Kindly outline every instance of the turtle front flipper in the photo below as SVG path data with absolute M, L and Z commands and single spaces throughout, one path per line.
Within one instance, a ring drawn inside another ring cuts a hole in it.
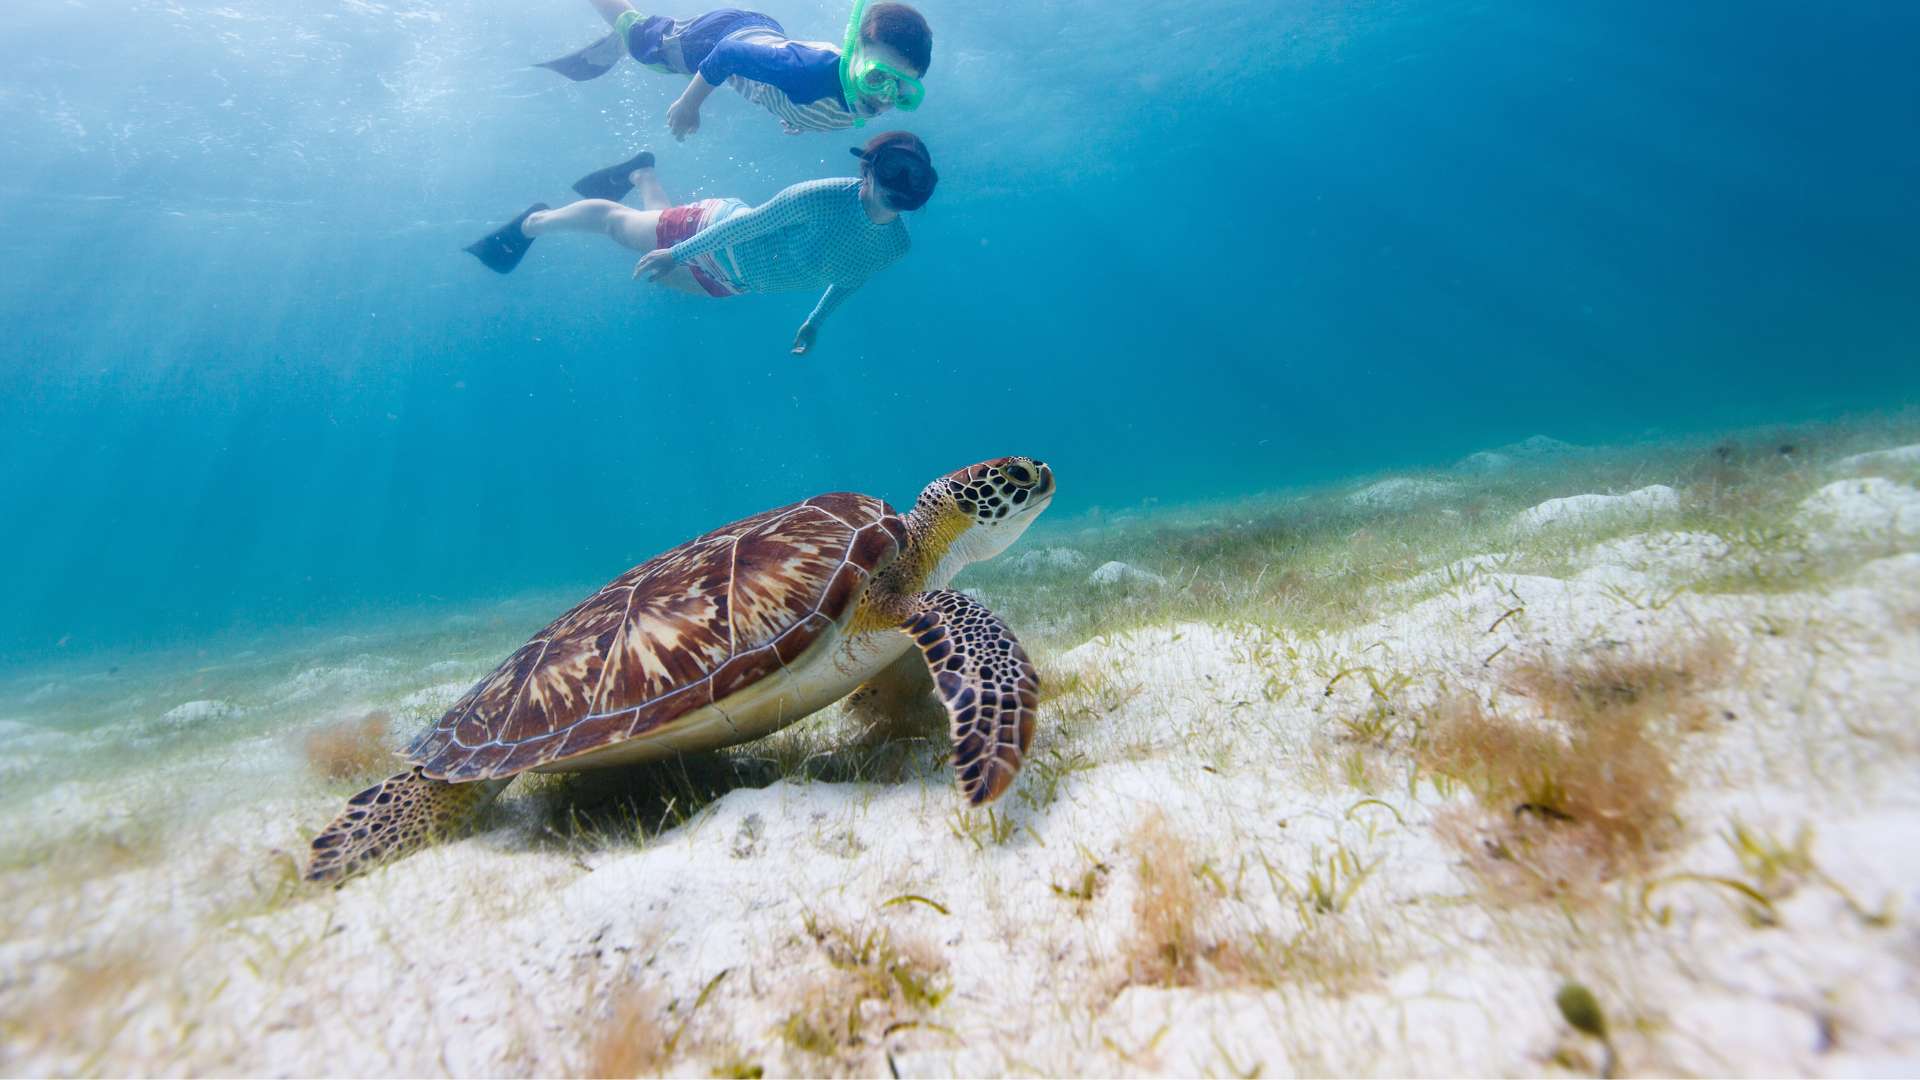
M 909 599 L 909 613 L 899 628 L 915 638 L 950 718 L 954 768 L 961 788 L 971 806 L 980 806 L 996 800 L 1010 787 L 1030 745 L 1037 719 L 1039 675 L 1008 626 L 984 605 L 955 590 L 936 590 L 917 594 Z
M 417 767 L 384 780 L 350 798 L 345 809 L 312 842 L 306 880 L 317 882 L 341 880 L 420 847 L 462 825 L 511 781 L 504 780 L 451 783 L 426 777 Z

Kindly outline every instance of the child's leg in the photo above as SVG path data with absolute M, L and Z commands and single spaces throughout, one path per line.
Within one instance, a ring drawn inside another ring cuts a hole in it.
M 656 212 L 670 208 L 673 204 L 658 178 L 656 170 L 650 167 L 644 167 L 633 170 L 630 177 L 640 198 L 643 210 Z
M 625 53 L 643 66 L 662 74 L 692 74 L 682 41 L 688 27 L 710 17 L 702 16 L 691 24 L 684 24 L 669 16 L 643 15 L 623 0 L 592 0 L 614 28 L 614 36 L 618 38 Z
M 622 15 L 629 11 L 637 10 L 626 0 L 591 0 L 592 4 L 610 26 L 614 26 Z
M 629 23 L 638 21 L 640 17 L 625 0 L 591 0 L 596 9 L 614 29 L 595 42 L 556 59 L 540 62 L 534 66 L 544 67 L 574 81 L 585 81 L 597 78 L 614 68 L 629 52 L 626 33 L 620 23 L 624 20 Z
M 658 226 L 661 209 L 634 210 L 619 203 L 600 199 L 586 199 L 558 209 L 531 213 L 520 226 L 528 238 L 558 232 L 604 233 L 623 246 L 643 253 L 658 248 Z M 686 267 L 678 267 L 659 283 L 680 291 L 701 295 L 708 295 Z M 658 181 L 648 169 L 650 186 L 665 200 Z
M 655 249 L 659 210 L 635 210 L 608 200 L 587 198 L 554 210 L 536 212 L 528 216 L 521 226 L 527 236 L 534 237 L 556 232 L 604 233 L 618 243 L 633 250 L 645 252 Z

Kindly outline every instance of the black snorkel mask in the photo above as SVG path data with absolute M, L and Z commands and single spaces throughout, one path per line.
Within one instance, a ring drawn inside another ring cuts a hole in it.
M 928 201 L 937 183 L 937 174 L 923 149 L 916 145 L 884 144 L 871 150 L 855 147 L 850 151 L 865 162 L 873 180 L 879 187 L 888 206 L 897 211 L 918 210 Z

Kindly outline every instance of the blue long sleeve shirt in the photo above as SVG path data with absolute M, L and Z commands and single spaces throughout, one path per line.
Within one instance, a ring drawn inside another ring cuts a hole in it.
M 840 50 L 821 44 L 796 41 L 761 27 L 739 31 L 718 42 L 698 67 L 699 74 L 711 85 L 720 86 L 733 76 L 778 87 L 793 103 L 804 105 L 826 98 L 845 108 L 839 73 Z
M 712 87 L 725 85 L 775 115 L 789 133 L 842 130 L 879 111 L 865 100 L 847 101 L 838 75 L 842 49 L 832 43 L 791 40 L 779 22 L 761 12 L 722 7 L 685 20 L 630 11 L 619 18 L 615 31 L 624 35 L 630 56 L 655 70 L 695 74 Z
M 700 77 L 713 86 L 728 85 L 741 95 L 777 116 L 789 133 L 845 130 L 868 112 L 848 107 L 839 79 L 840 49 L 824 43 L 795 41 L 768 27 L 751 27 L 732 33 L 717 43 L 697 67 Z

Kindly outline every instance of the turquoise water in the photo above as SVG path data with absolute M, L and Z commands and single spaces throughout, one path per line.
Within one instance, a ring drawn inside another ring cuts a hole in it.
M 634 68 L 578 86 L 527 66 L 602 32 L 586 3 L 183 1 L 161 6 L 14 0 L 0 32 L 0 331 L 0 664 L 116 666 L 147 650 L 283 641 L 287 632 L 516 597 L 572 594 L 721 521 L 828 489 L 862 489 L 904 506 L 934 474 L 1002 453 L 1044 456 L 1061 479 L 1055 515 L 1226 497 L 1393 468 L 1430 467 L 1537 432 L 1592 443 L 1899 407 L 1920 396 L 1913 298 L 1920 290 L 1920 79 L 1915 5 L 1348 3 L 926 3 L 937 38 L 926 107 L 899 121 L 931 145 L 943 184 L 910 224 L 915 250 L 838 312 L 807 359 L 785 355 L 811 296 L 692 299 L 630 282 L 631 256 L 600 240 L 544 240 L 511 278 L 487 274 L 459 248 L 536 198 L 557 203 L 575 177 L 651 144 L 674 196 L 762 199 L 795 180 L 849 173 L 848 137 L 783 135 L 767 115 L 722 92 L 684 146 L 664 134 L 677 81 Z M 786 0 L 774 11 L 798 37 L 838 38 L 843 7 Z

